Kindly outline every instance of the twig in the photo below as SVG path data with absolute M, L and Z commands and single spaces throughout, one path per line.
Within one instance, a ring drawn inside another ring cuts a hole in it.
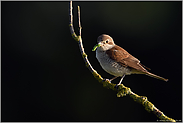
M 78 15 L 79 27 L 79 33 L 81 37 L 81 31 L 82 27 L 81 27 L 80 14 L 80 7 L 78 5 Z
M 100 74 L 98 74 L 96 70 L 94 70 L 90 63 L 84 50 L 83 43 L 82 45 L 81 31 L 82 27 L 81 29 L 80 12 L 80 8 L 78 5 L 78 12 L 79 30 L 79 36 L 76 35 L 74 31 L 73 24 L 72 4 L 72 1 L 70 1 L 69 8 L 69 25 L 71 34 L 74 39 L 78 42 L 81 54 L 85 62 L 86 67 L 88 68 L 93 75 L 99 82 L 103 84 L 103 87 L 105 87 L 112 90 L 117 91 L 117 97 L 122 97 L 128 95 L 132 98 L 137 102 L 143 105 L 148 112 L 152 112 L 153 113 L 162 121 L 177 122 L 174 119 L 170 118 L 163 114 L 163 112 L 162 112 L 154 106 L 151 102 L 146 99 L 148 98 L 144 96 L 140 96 L 132 92 L 130 88 L 124 86 L 123 84 L 119 85 L 118 89 L 115 88 L 115 84 L 111 83 L 110 82 L 110 81 L 106 79 L 106 80 L 102 78 Z
M 78 36 L 75 34 L 73 26 L 73 21 L 72 6 L 72 1 L 70 1 L 69 12 L 69 16 L 70 14 L 69 19 L 69 25 L 71 34 L 74 39 L 78 42 L 81 54 L 84 60 L 87 67 L 90 71 L 90 72 L 95 73 L 96 73 L 96 72 L 91 65 L 84 50 L 83 43 L 82 45 L 81 31 L 82 27 L 81 29 L 80 14 L 80 9 L 78 5 L 78 13 L 79 27 L 79 34 L 81 35 Z

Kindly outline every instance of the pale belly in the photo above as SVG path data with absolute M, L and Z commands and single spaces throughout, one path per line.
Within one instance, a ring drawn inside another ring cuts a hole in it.
M 124 67 L 116 62 L 110 59 L 109 58 L 107 54 L 100 52 L 96 52 L 96 57 L 98 60 L 103 69 L 110 74 L 116 76 L 123 76 L 124 74 L 126 75 L 130 75 L 131 73 L 130 69 L 125 67 Z

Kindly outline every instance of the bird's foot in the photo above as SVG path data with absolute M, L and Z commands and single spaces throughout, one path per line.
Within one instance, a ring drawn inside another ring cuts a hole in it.
M 110 83 L 112 82 L 108 79 L 103 78 L 105 79 L 101 80 L 104 82 L 105 81 L 109 81 Z
M 118 90 L 120 84 L 116 84 L 114 88 L 116 88 Z

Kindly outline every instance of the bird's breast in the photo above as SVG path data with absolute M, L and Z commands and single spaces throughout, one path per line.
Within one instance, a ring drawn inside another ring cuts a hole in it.
M 124 74 L 128 75 L 131 74 L 131 70 L 128 68 L 124 67 L 110 58 L 105 52 L 106 51 L 101 51 L 97 50 L 96 53 L 96 57 L 98 60 L 103 69 L 110 74 L 116 76 L 123 76 Z

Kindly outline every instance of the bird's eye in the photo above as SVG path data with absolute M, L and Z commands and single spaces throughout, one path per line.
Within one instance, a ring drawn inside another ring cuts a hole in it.
M 110 41 L 106 40 L 105 43 L 108 43 Z

